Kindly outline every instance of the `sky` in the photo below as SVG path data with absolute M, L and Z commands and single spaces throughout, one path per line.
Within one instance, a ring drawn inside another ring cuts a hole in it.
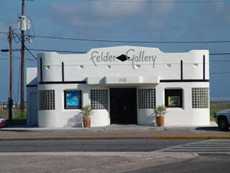
M 230 41 L 230 0 L 31 0 L 26 2 L 26 15 L 30 18 L 32 26 L 28 33 L 32 35 L 48 35 L 78 38 L 116 40 L 165 41 L 198 41 L 223 40 Z M 214 55 L 210 57 L 210 72 L 211 98 L 217 100 L 230 100 L 230 71 L 229 67 L 230 63 L 230 55 Z M 92 48 L 124 45 L 124 43 L 92 42 L 93 41 L 60 40 L 42 39 L 37 37 L 27 40 L 27 47 L 34 48 L 79 51 L 87 51 Z M 129 43 L 129 45 L 153 47 L 157 47 L 166 52 L 181 52 L 188 51 L 192 49 L 209 49 L 211 53 L 223 53 L 230 52 L 230 42 L 217 43 L 181 44 L 175 43 L 171 44 L 149 43 Z M 0 31 L 4 32 L 8 30 L 9 24 L 13 27 L 16 33 L 19 33 L 17 22 L 20 12 L 21 0 L 0 0 Z M 7 101 L 8 73 L 7 53 L 0 53 L 0 101 Z M 14 52 L 14 100 L 19 101 L 19 75 L 19 52 Z M 6 34 L 0 34 L 0 49 L 8 48 Z M 27 51 L 26 56 L 27 60 L 26 67 L 36 66 L 36 63 L 31 55 Z M 20 47 L 19 40 L 15 39 L 13 44 L 15 49 Z M 36 55 L 37 51 L 32 53 Z

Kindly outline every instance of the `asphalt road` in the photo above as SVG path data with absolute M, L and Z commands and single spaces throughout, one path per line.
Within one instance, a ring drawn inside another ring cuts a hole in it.
M 82 151 L 93 152 L 97 152 L 104 151 L 109 152 L 113 151 L 117 152 L 121 151 L 126 152 L 142 152 L 153 151 L 176 145 L 188 143 L 189 142 L 194 142 L 190 140 L 189 141 L 183 140 L 164 140 L 142 139 L 124 139 L 120 140 L 116 139 L 117 140 L 25 140 L 23 141 L 19 140 L 11 141 L 13 140 L 7 141 L 0 141 L 0 152 L 68 152 L 73 151 L 77 152 Z
M 166 153 L 142 152 L 105 152 L 72 152 L 64 153 L 66 152 L 54 153 L 27 153 L 24 152 L 20 153 L 0 153 L 0 172 L 3 173 L 68 173 L 123 173 L 129 171 L 134 171 L 142 169 L 159 165 L 182 161 L 194 158 L 195 156 L 187 153 L 183 154 L 170 154 Z
M 229 152 L 216 153 L 214 152 L 210 154 L 198 153 L 202 151 L 213 151 L 213 149 L 224 149 L 228 152 L 229 140 L 206 140 L 202 141 L 168 140 L 138 139 L 123 139 L 121 140 L 48 140 L 0 141 L 0 172 L 9 173 L 16 173 L 21 172 L 28 173 L 32 172 L 37 173 L 42 173 L 46 172 L 55 173 L 71 173 L 75 172 L 90 173 L 105 173 L 109 172 L 120 173 L 189 173 L 199 172 L 206 173 L 229 173 L 230 156 Z
M 214 155 L 210 154 L 212 155 L 200 155 L 199 157 L 187 160 L 180 162 L 176 162 L 168 164 L 160 165 L 160 166 L 144 168 L 133 171 L 128 171 L 124 173 L 127 173 L 175 173 L 194 173 L 198 172 L 203 173 L 229 173 L 230 171 L 229 165 L 230 163 L 230 155 Z

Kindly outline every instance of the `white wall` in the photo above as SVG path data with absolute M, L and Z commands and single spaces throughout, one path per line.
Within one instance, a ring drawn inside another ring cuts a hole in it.
M 56 128 L 63 127 L 81 127 L 82 125 L 82 117 L 81 110 L 79 109 L 65 109 L 64 106 L 64 92 L 65 90 L 78 89 L 82 91 L 82 106 L 85 106 L 90 104 L 89 92 L 90 92 L 90 87 L 86 85 L 82 84 L 50 84 L 48 85 L 39 85 L 39 90 L 50 90 L 54 89 L 55 91 L 55 110 L 48 111 L 46 110 L 39 110 L 39 127 L 52 127 Z M 102 126 L 106 126 L 110 124 L 109 114 L 108 111 L 104 110 L 94 110 L 92 113 L 92 127 Z
M 205 82 L 194 83 L 190 82 L 184 83 L 162 83 L 156 86 L 137 87 L 140 88 L 156 88 L 156 106 L 163 105 L 165 104 L 165 97 L 164 93 L 166 88 L 183 88 L 183 108 L 167 108 L 167 112 L 165 116 L 165 126 L 205 126 L 209 125 L 210 121 L 210 116 L 209 108 L 201 109 L 196 109 L 192 108 L 192 88 L 203 88 L 201 87 L 208 88 L 209 84 Z M 52 111 L 39 111 L 39 127 L 81 127 L 81 115 L 80 110 L 64 110 L 64 90 L 73 89 L 77 89 L 82 90 L 83 95 L 82 102 L 83 106 L 90 104 L 90 100 L 89 95 L 90 89 L 96 87 L 90 87 L 86 85 L 68 84 L 39 85 L 39 90 L 55 89 L 55 98 L 56 102 L 55 105 L 56 109 Z M 110 120 L 109 109 L 107 110 L 93 110 L 91 118 L 92 122 L 92 127 L 97 127 L 110 125 Z M 155 117 L 153 109 L 137 109 L 137 116 L 138 124 L 143 125 L 154 125 Z
M 27 97 L 27 124 L 30 126 L 37 126 L 38 124 L 38 109 L 37 104 L 38 106 L 37 99 L 37 87 L 27 87 L 27 93 L 26 91 Z
M 87 81 L 88 78 L 96 80 L 95 86 L 82 84 L 39 84 L 38 90 L 43 90 L 54 89 L 55 93 L 56 103 L 55 102 L 56 109 L 52 111 L 39 111 L 39 127 L 68 127 L 81 126 L 80 119 L 81 117 L 80 110 L 64 110 L 64 89 L 78 89 L 82 90 L 83 96 L 83 106 L 91 103 L 89 96 L 90 88 L 103 87 L 108 88 L 112 86 L 105 84 L 103 79 L 117 79 L 112 81 L 113 87 L 126 87 L 129 85 L 126 81 L 132 81 L 132 87 L 142 88 L 156 86 L 156 105 L 164 105 L 164 92 L 165 88 L 183 88 L 184 92 L 184 108 L 168 108 L 166 116 L 166 126 L 192 126 L 209 125 L 209 109 L 192 109 L 191 88 L 196 87 L 209 87 L 209 82 L 168 82 L 170 83 L 163 82 L 159 83 L 160 80 L 181 80 L 181 71 L 180 64 L 183 59 L 183 80 L 203 80 L 203 56 L 206 56 L 205 73 L 205 79 L 209 80 L 209 52 L 206 50 L 196 50 L 180 53 L 165 53 L 156 48 L 152 48 L 127 46 L 93 49 L 84 54 L 68 54 L 48 53 L 40 54 L 39 56 L 42 60 L 42 68 L 43 82 L 62 82 L 62 61 L 64 64 L 64 76 L 65 82 L 72 81 Z M 131 49 L 135 51 L 128 56 L 133 57 L 138 56 L 140 52 L 144 51 L 144 56 L 152 56 L 156 57 L 155 62 L 138 61 L 130 60 L 122 62 L 116 59 L 112 61 L 96 61 L 92 56 L 94 52 L 98 52 L 97 56 L 117 57 L 122 54 L 126 54 Z M 106 126 L 110 124 L 109 110 L 95 110 L 92 114 L 92 126 Z M 138 109 L 138 124 L 147 124 L 151 125 L 154 118 L 153 110 L 149 109 Z M 40 80 L 40 72 L 39 70 L 38 75 L 39 82 Z M 40 70 L 40 63 L 38 63 L 38 69 Z M 135 80 L 137 79 L 144 79 L 142 80 Z
M 43 79 L 45 81 L 62 81 L 62 61 L 64 64 L 64 75 L 65 81 L 82 81 L 87 79 L 87 77 L 96 77 L 102 80 L 107 76 L 119 77 L 124 78 L 128 78 L 133 76 L 138 77 L 144 77 L 148 78 L 156 77 L 156 78 L 160 77 L 161 80 L 168 79 L 166 80 L 173 79 L 171 80 L 180 79 L 181 75 L 180 64 L 182 59 L 184 66 L 183 74 L 185 79 L 203 79 L 203 56 L 207 57 L 206 58 L 206 71 L 205 78 L 209 80 L 209 52 L 206 50 L 194 50 L 189 52 L 177 53 L 166 53 L 162 52 L 158 49 L 154 48 L 139 47 L 129 46 L 120 46 L 122 47 L 103 48 L 93 49 L 88 52 L 84 54 L 69 54 L 47 53 L 41 54 L 38 56 L 42 58 L 43 67 L 42 65 Z M 144 52 L 145 57 L 155 57 L 154 61 L 140 61 L 130 60 L 122 62 L 116 59 L 112 61 L 99 61 L 91 57 L 95 57 L 93 52 L 97 51 L 99 56 L 105 57 L 107 55 L 117 57 L 122 54 L 126 54 L 127 50 L 135 50 L 135 53 L 127 55 L 132 56 L 139 56 L 139 52 Z M 144 81 L 139 83 L 145 84 Z
M 210 105 L 208 108 L 196 109 L 192 108 L 192 88 L 209 88 L 209 84 L 206 82 L 180 82 L 174 83 L 176 82 L 171 82 L 169 83 L 161 83 L 155 87 L 156 89 L 156 106 L 166 105 L 165 104 L 165 89 L 175 88 L 179 88 L 183 89 L 183 108 L 167 108 L 167 112 L 165 116 L 165 126 L 206 126 L 210 124 L 210 113 L 209 109 Z M 152 109 L 138 109 L 138 124 L 145 125 L 154 125 L 155 123 L 155 119 L 154 110 Z M 144 88 L 151 88 L 149 87 L 141 87 Z
M 209 109 L 210 105 L 208 108 L 196 109 L 192 108 L 192 88 L 200 88 L 204 87 L 205 88 L 209 88 L 209 83 L 207 82 L 186 82 L 184 83 L 162 83 L 156 87 L 156 101 L 157 105 L 164 105 L 165 101 L 164 98 L 165 100 L 164 92 L 165 88 L 182 88 L 183 90 L 183 108 L 167 108 L 167 112 L 165 118 L 165 125 L 168 126 L 201 126 L 205 125 L 205 126 L 209 125 L 210 121 L 210 113 Z
M 27 68 L 26 79 L 27 88 L 26 92 L 27 102 L 27 124 L 30 126 L 37 126 L 38 124 L 38 115 L 37 98 L 37 68 L 31 67 L 29 68 Z

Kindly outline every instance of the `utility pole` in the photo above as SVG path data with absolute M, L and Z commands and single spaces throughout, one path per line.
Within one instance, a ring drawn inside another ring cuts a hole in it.
M 25 91 L 24 93 L 25 87 L 25 29 L 23 29 L 23 24 L 25 21 L 24 22 L 25 16 L 25 0 L 21 0 L 21 16 L 20 20 L 21 26 L 20 25 L 21 33 L 21 50 L 20 52 L 21 56 L 20 67 L 20 108 L 21 112 L 24 112 L 25 105 L 24 104 L 24 97 Z
M 13 101 L 12 94 L 13 78 L 13 66 L 12 51 L 12 44 L 13 32 L 11 26 L 9 28 L 8 38 L 9 48 L 9 74 L 8 72 L 9 76 L 9 89 L 8 104 L 8 118 L 11 122 L 12 118 L 12 113 Z

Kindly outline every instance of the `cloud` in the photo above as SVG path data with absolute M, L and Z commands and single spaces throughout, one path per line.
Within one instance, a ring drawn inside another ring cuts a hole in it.
M 53 11 L 55 18 L 58 16 L 63 20 L 68 21 L 72 26 L 81 25 L 95 25 L 101 21 L 106 22 L 104 21 L 111 22 L 118 20 L 125 20 L 129 17 L 134 17 L 145 15 L 145 13 L 155 17 L 163 17 L 167 16 L 169 12 L 173 9 L 174 5 L 174 0 L 169 1 L 165 2 L 164 0 L 160 0 L 156 2 L 152 1 L 144 0 L 127 1 L 103 0 L 99 0 L 97 1 L 78 2 L 74 3 L 56 3 L 50 6 L 52 11 Z
M 220 12 L 225 8 L 225 4 L 224 0 L 219 0 L 218 3 L 212 2 L 210 3 L 214 3 L 214 7 L 216 8 L 216 11 Z
M 51 10 L 57 13 L 62 14 L 72 14 L 77 12 L 82 9 L 79 7 L 79 6 L 71 4 L 66 4 L 56 3 L 51 5 Z
M 68 3 L 62 4 L 64 3 L 55 4 L 51 5 L 51 8 L 55 11 L 64 14 L 73 14 L 80 13 L 84 10 L 97 15 L 104 15 L 108 17 L 114 17 L 124 15 L 124 16 L 128 15 L 133 14 L 143 9 L 144 4 L 143 1 L 136 1 L 131 3 L 127 3 L 127 1 L 121 1 L 117 2 L 113 0 L 101 0 L 97 1 L 92 1 L 81 3 Z
M 145 4 L 143 0 L 133 2 L 123 1 L 105 0 L 107 1 L 96 1 L 94 7 L 95 13 L 98 15 L 110 17 L 125 16 L 123 17 L 127 16 L 132 15 L 139 12 L 144 9 Z

